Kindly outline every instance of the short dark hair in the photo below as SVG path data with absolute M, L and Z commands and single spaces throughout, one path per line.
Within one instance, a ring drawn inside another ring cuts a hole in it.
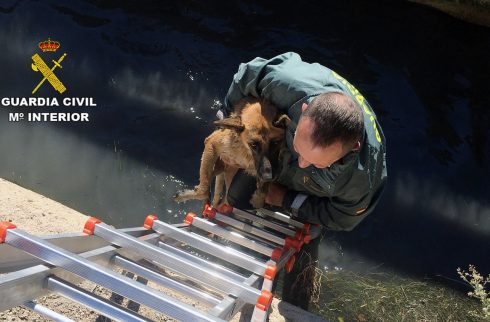
M 308 117 L 313 120 L 314 126 L 311 138 L 315 146 L 325 147 L 340 139 L 342 143 L 346 148 L 362 140 L 364 132 L 364 120 L 363 113 L 360 106 L 349 96 L 341 93 L 333 92 L 318 95 L 309 105 L 307 109 L 302 113 L 302 117 Z

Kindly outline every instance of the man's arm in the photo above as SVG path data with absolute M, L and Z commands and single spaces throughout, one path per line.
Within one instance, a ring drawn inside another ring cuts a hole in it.
M 384 188 L 385 180 L 383 180 L 375 189 L 369 188 L 362 172 L 353 176 L 345 186 L 341 187 L 339 191 L 332 197 L 320 197 L 312 195 L 305 195 L 293 190 L 289 190 L 284 186 L 277 184 L 271 184 L 266 198 L 266 202 L 273 205 L 280 206 L 292 214 L 292 216 L 304 221 L 325 226 L 327 229 L 334 230 L 350 231 L 356 226 L 368 215 L 373 211 L 380 198 Z
M 350 231 L 362 221 L 374 208 L 377 201 L 369 200 L 368 195 L 357 201 L 351 201 L 342 199 L 338 197 L 320 197 L 309 195 L 307 197 L 298 209 L 294 210 L 291 206 L 298 195 L 299 194 L 295 193 L 290 195 L 286 195 L 282 206 L 287 210 L 291 211 L 294 217 L 303 221 L 323 225 L 329 230 L 344 231 Z M 367 202 L 368 206 L 364 207 Z

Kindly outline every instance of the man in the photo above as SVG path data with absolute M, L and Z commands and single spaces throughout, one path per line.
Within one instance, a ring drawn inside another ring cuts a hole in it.
M 297 220 L 320 225 L 328 230 L 350 231 L 373 211 L 382 193 L 387 178 L 385 155 L 386 148 L 384 135 L 374 113 L 369 104 L 356 88 L 335 72 L 319 64 L 303 62 L 297 53 L 286 53 L 267 60 L 260 57 L 239 66 L 225 99 L 225 114 L 231 110 L 231 106 L 246 95 L 267 99 L 289 115 L 292 121 L 286 132 L 287 150 L 282 161 L 282 168 L 276 183 L 270 185 L 266 199 L 268 205 L 279 206 Z M 313 290 L 313 274 L 306 278 L 306 283 L 297 283 L 296 278 L 310 269 L 317 260 L 320 238 L 316 238 L 303 248 L 292 272 L 285 277 L 283 299 L 307 309 L 309 299 Z M 235 207 L 250 208 L 248 201 L 255 188 L 255 180 L 238 170 L 231 183 L 228 193 L 228 201 Z

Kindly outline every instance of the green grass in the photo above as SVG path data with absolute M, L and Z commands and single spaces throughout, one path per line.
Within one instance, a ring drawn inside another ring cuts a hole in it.
M 468 297 L 465 293 L 455 291 L 432 280 L 417 280 L 399 277 L 392 274 L 368 274 L 360 275 L 343 271 L 323 272 L 321 287 L 319 302 L 316 306 L 317 313 L 332 322 L 353 321 L 374 321 L 385 322 L 406 321 L 429 322 L 448 321 L 479 322 L 483 320 L 475 316 L 475 312 L 481 311 L 481 304 L 476 300 Z

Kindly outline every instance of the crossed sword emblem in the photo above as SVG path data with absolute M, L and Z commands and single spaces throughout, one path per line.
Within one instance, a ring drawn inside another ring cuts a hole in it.
M 32 56 L 33 63 L 31 64 L 31 68 L 35 71 L 39 71 L 44 77 L 34 89 L 32 92 L 33 95 L 46 80 L 52 85 L 54 89 L 60 93 L 60 94 L 67 90 L 63 84 L 53 72 L 57 67 L 62 68 L 61 63 L 67 55 L 65 52 L 57 61 L 53 60 L 54 66 L 51 68 L 49 68 L 40 56 L 37 53 Z

